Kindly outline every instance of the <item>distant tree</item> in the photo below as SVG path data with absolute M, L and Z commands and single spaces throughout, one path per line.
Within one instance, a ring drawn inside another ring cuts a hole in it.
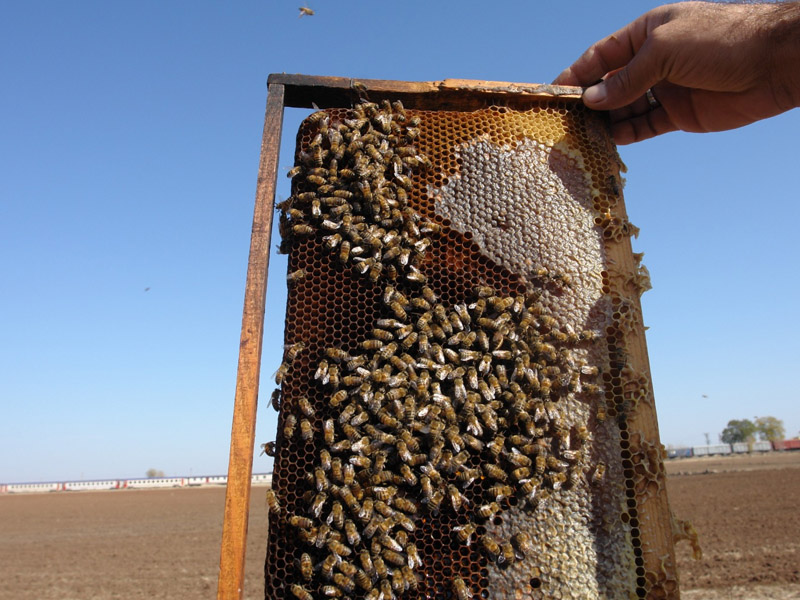
M 748 442 L 754 440 L 756 429 L 756 425 L 751 421 L 747 419 L 741 420 L 730 420 L 720 436 L 720 439 L 723 443 L 730 444 L 741 442 Z
M 147 470 L 146 475 L 149 478 L 163 478 L 165 475 L 163 471 L 152 468 L 151 468 Z
M 783 440 L 785 436 L 785 429 L 782 420 L 776 418 L 771 416 L 766 416 L 764 417 L 759 417 L 755 419 L 755 425 L 756 431 L 760 440 L 771 441 Z

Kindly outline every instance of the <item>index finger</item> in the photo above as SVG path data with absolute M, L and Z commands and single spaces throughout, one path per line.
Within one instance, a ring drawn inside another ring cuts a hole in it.
M 655 28 L 660 20 L 655 9 L 641 16 L 616 32 L 592 45 L 584 52 L 582 56 L 556 78 L 553 83 L 557 85 L 589 86 L 597 82 L 610 72 L 614 71 L 628 64 L 645 42 L 650 31 Z

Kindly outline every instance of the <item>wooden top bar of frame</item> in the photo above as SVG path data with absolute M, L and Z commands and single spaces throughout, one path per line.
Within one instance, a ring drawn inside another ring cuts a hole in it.
M 550 98 L 579 100 L 583 91 L 580 87 L 473 80 L 453 79 L 425 82 L 413 82 L 284 74 L 271 74 L 267 82 L 284 86 L 285 105 L 300 108 L 330 108 L 346 106 L 365 96 L 372 101 L 379 101 L 384 99 L 399 100 L 408 108 L 423 110 L 471 110 L 484 107 L 490 102 L 500 100 L 513 103 Z

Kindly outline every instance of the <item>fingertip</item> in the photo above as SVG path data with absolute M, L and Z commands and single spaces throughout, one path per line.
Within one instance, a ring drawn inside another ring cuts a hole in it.
M 585 104 L 591 107 L 598 107 L 606 101 L 607 97 L 607 91 L 605 83 L 599 83 L 585 90 L 582 97 Z

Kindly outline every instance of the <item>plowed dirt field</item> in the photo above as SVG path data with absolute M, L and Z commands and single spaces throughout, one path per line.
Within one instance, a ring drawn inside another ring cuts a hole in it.
M 0 599 L 186 599 L 215 597 L 224 495 L 223 487 L 142 491 L 81 492 L 0 496 Z M 687 544 L 678 545 L 678 561 L 684 598 L 691 600 L 800 599 L 800 452 L 751 457 L 733 457 L 671 461 L 668 465 L 670 499 L 677 517 L 692 521 L 699 532 L 705 558 L 694 562 Z M 252 495 L 245 598 L 262 599 L 264 547 L 267 526 L 263 487 L 255 487 Z

